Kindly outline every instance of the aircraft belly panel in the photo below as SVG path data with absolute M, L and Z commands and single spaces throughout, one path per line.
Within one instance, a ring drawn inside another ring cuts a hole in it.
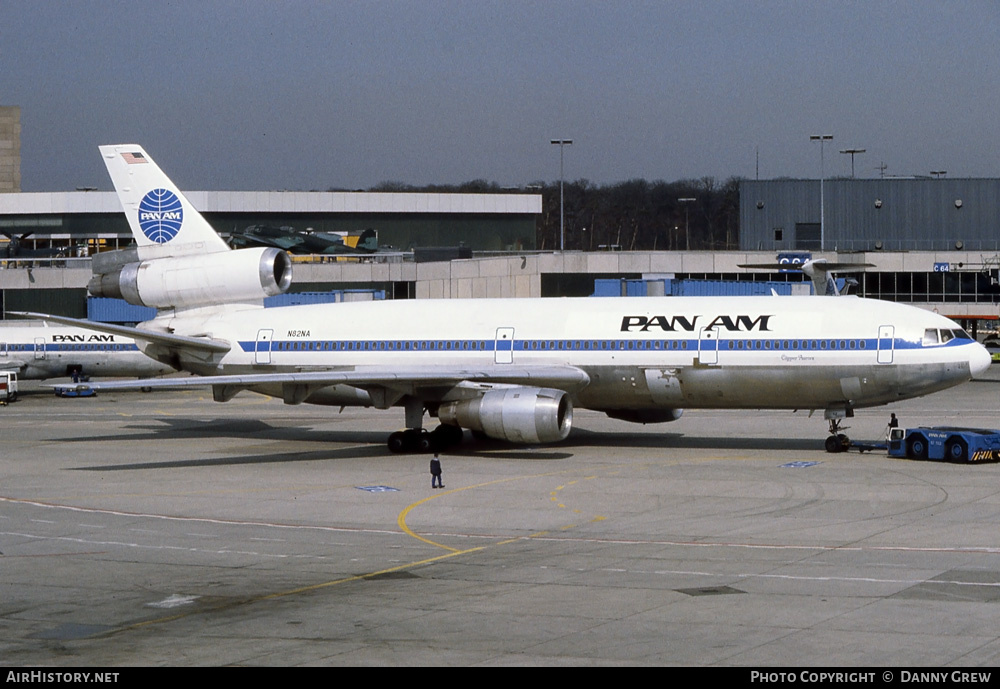
M 959 366 L 944 364 L 927 364 L 886 367 L 873 365 L 788 368 L 723 366 L 670 368 L 588 367 L 587 372 L 591 377 L 591 385 L 576 397 L 580 406 L 597 409 L 683 408 L 817 409 L 840 404 L 849 404 L 855 407 L 873 406 L 946 388 L 965 375 Z

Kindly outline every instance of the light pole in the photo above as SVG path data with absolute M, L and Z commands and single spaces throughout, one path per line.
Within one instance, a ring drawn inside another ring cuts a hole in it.
M 845 149 L 840 151 L 841 154 L 848 154 L 851 156 L 852 174 L 852 179 L 855 178 L 855 161 L 854 159 L 856 154 L 862 153 L 866 152 L 866 149 L 851 148 L 849 149 Z
M 685 235 L 686 243 L 685 250 L 690 251 L 689 215 L 689 204 L 698 200 L 696 198 L 686 197 L 684 198 L 678 198 L 678 202 L 684 204 L 685 210 L 686 225 L 685 226 Z
M 573 143 L 572 139 L 551 139 L 550 144 L 560 146 L 560 251 L 564 251 L 564 147 Z
M 810 135 L 810 141 L 819 141 L 821 146 L 821 168 L 820 189 L 821 193 L 820 242 L 820 251 L 825 251 L 825 233 L 824 210 L 824 181 L 825 177 L 824 160 L 824 142 L 833 139 L 833 135 Z

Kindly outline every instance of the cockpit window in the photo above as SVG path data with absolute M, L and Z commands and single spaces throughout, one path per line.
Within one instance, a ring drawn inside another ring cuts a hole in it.
M 926 329 L 921 343 L 925 346 L 943 344 L 948 342 L 953 339 L 968 340 L 974 339 L 963 329 Z

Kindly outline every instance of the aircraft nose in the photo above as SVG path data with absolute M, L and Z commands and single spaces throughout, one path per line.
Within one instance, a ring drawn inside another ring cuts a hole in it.
M 985 347 L 977 343 L 974 347 L 969 357 L 970 369 L 973 378 L 978 378 L 990 368 L 992 362 L 991 355 Z

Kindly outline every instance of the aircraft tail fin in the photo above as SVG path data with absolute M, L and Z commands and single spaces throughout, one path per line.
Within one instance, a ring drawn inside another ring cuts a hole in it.
M 851 293 L 852 289 L 857 287 L 857 281 L 852 279 L 845 280 L 845 288 L 843 292 L 838 288 L 834 273 L 864 272 L 866 268 L 875 266 L 873 264 L 849 263 L 835 263 L 829 262 L 825 259 L 816 259 L 803 262 L 800 269 L 813 280 L 814 294 L 830 296 L 838 296 Z
M 145 151 L 139 145 L 108 145 L 99 147 L 137 244 L 140 259 L 172 257 L 230 251 L 229 247 Z
M 376 252 L 378 249 L 378 237 L 376 231 L 371 228 L 366 228 L 361 234 L 358 239 L 356 247 L 358 250 L 365 251 Z
M 139 145 L 113 145 L 99 147 L 114 184 L 136 242 L 136 248 L 98 254 L 92 261 L 93 275 L 87 287 L 92 296 L 124 299 L 131 304 L 157 308 L 158 312 L 246 305 L 262 308 L 264 298 L 286 292 L 291 283 L 292 261 L 284 251 L 272 246 L 232 250 Z

